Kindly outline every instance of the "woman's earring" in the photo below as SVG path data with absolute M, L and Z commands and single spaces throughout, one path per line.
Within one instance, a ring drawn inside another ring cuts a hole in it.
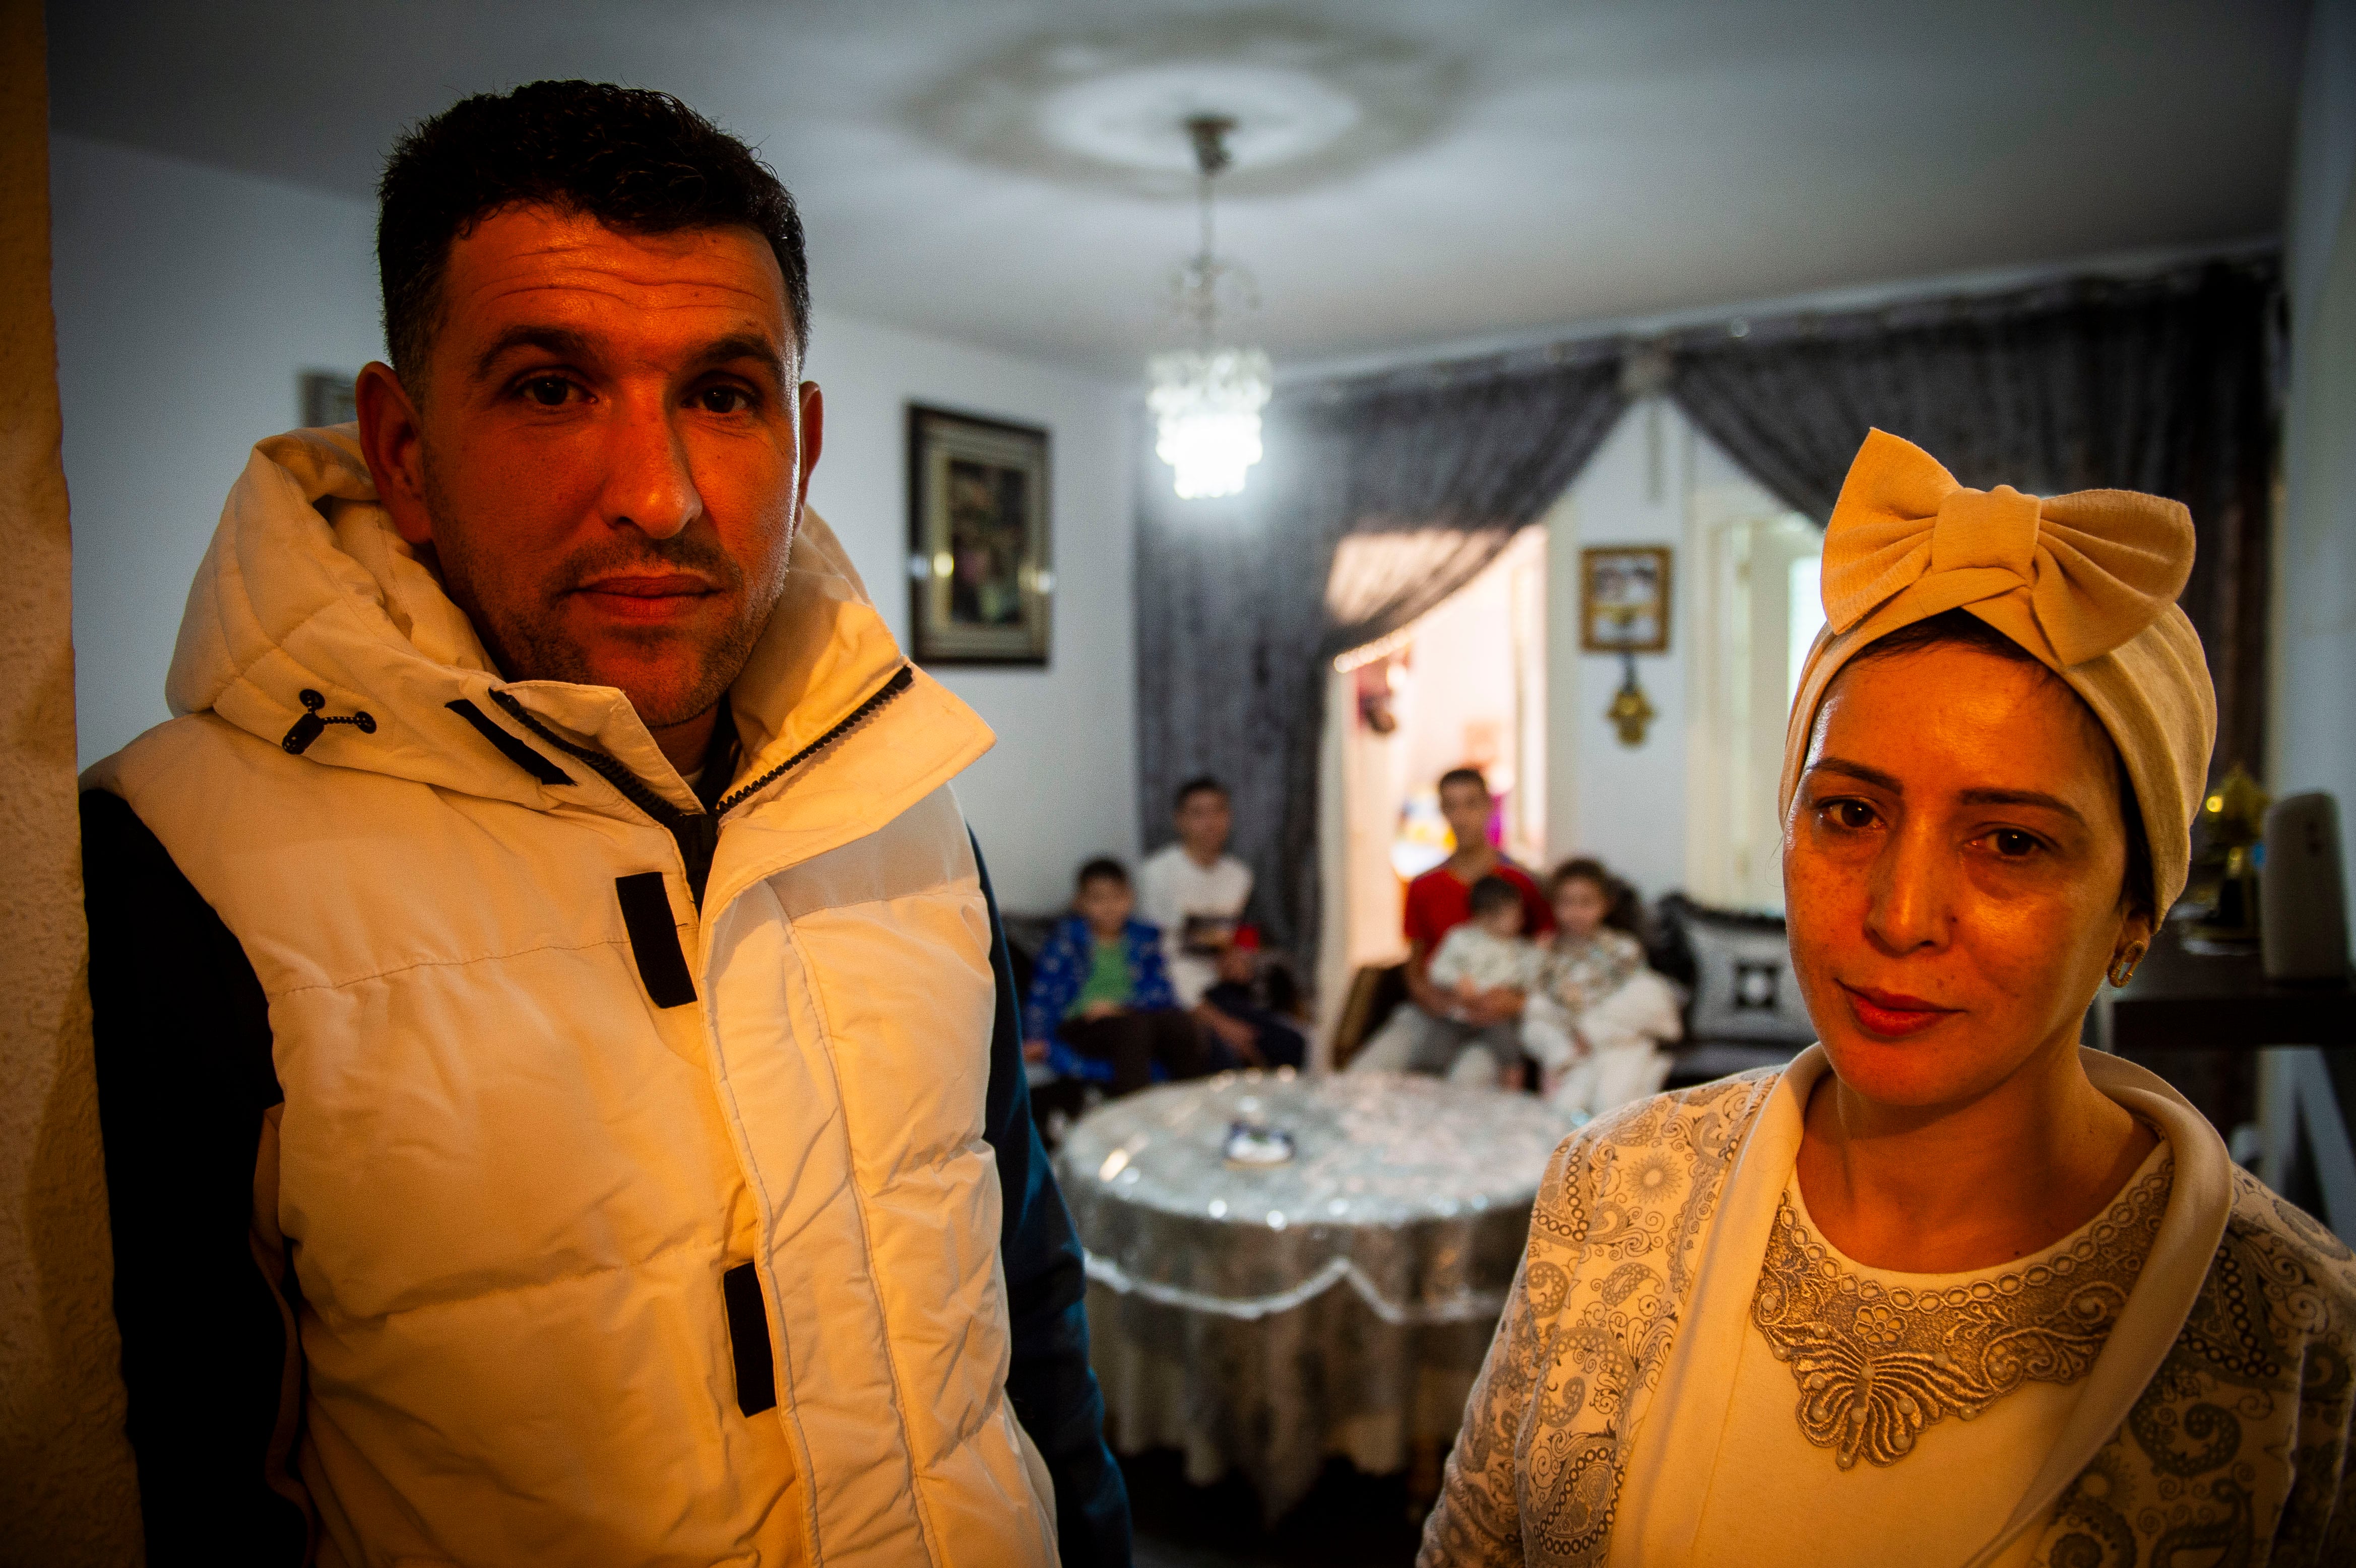
M 2107 972 L 2108 982 L 2115 987 L 2123 988 L 2129 983 L 2134 972 L 2147 950 L 2145 944 L 2138 943 L 2132 945 L 2115 958 Z

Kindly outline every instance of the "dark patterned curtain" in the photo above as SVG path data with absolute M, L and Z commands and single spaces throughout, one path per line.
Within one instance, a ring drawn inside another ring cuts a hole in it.
M 1203 502 L 1176 500 L 1147 427 L 1141 444 L 1136 600 L 1139 632 L 1140 813 L 1147 845 L 1168 840 L 1172 790 L 1196 773 L 1215 773 L 1235 792 L 1237 854 L 1255 869 L 1259 911 L 1280 941 L 1305 957 L 1314 950 L 1319 919 L 1317 800 L 1327 675 L 1334 654 L 1406 625 L 1462 586 L 1558 496 L 1601 443 L 1622 411 L 1616 345 L 1602 345 L 1282 390 L 1267 412 L 1264 458 L 1241 496 Z M 1397 549 L 1353 550 L 1352 570 L 1336 581 L 1335 558 L 1344 539 L 1397 535 Z
M 2216 766 L 2263 763 L 2269 527 L 2276 458 L 2276 400 L 2271 356 L 2279 308 L 2279 262 L 2273 259 L 2210 264 L 2135 283 L 2088 279 L 2000 296 L 1934 301 L 1879 310 L 1751 322 L 1740 337 L 1720 327 L 1672 339 L 1673 395 L 1704 431 L 1773 493 L 1821 521 L 1828 516 L 1849 463 L 1870 426 L 1921 444 L 1968 486 L 2008 483 L 2040 495 L 2107 486 L 2160 494 L 2186 503 L 2197 526 L 2198 560 L 2180 603 L 2203 640 L 2220 705 Z

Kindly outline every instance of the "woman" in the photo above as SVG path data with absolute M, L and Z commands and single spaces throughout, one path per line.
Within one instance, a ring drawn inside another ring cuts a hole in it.
M 1526 1004 L 1520 1029 L 1524 1048 L 1542 1067 L 1541 1089 L 1558 1106 L 1587 1115 L 1599 1115 L 1658 1090 L 1669 1069 L 1669 1059 L 1656 1047 L 1683 1032 L 1676 1000 L 1667 983 L 1647 967 L 1636 931 L 1636 901 L 1632 891 L 1596 859 L 1580 857 L 1561 863 L 1547 880 L 1547 894 L 1557 923 L 1539 968 L 1539 982 Z
M 1812 651 L 1786 738 L 1784 871 L 1794 961 L 1821 1040 L 1790 1066 L 1652 1098 L 1590 1125 L 1558 1150 L 1534 1212 L 1530 1243 L 1425 1535 L 1426 1563 L 2323 1563 L 2356 1562 L 2356 1490 L 2349 1472 L 2356 1261 L 2330 1234 L 2234 1166 L 2205 1120 L 2155 1076 L 2077 1046 L 2080 1019 L 2104 977 L 2123 985 L 2186 877 L 2188 835 L 2213 740 L 2213 699 L 2196 635 L 2173 602 L 2191 566 L 2190 518 L 2178 504 L 2113 491 L 2048 498 L 1963 489 L 1924 453 L 1877 431 L 1858 454 L 1825 541 L 1826 630 Z

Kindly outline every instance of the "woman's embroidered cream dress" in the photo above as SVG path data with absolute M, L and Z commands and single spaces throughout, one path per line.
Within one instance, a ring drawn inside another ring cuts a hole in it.
M 1793 1178 L 1806 1098 L 1829 1064 L 1815 1047 L 1788 1067 L 1639 1101 L 1567 1140 L 1542 1184 L 1520 1273 L 1466 1413 L 1419 1560 L 1425 1564 L 2356 1564 L 2356 1482 L 2347 1465 L 2356 1392 L 2356 1258 L 2324 1229 L 2234 1166 L 2205 1118 L 2150 1072 L 2109 1056 L 2084 1055 L 2094 1085 L 2160 1133 L 2163 1142 L 2091 1224 L 2033 1258 L 1960 1276 L 1903 1276 L 1845 1260 L 1815 1231 Z
M 2167 1207 L 2173 1164 L 2163 1140 L 2100 1214 L 2049 1249 L 2001 1266 L 1955 1274 L 1916 1275 L 1869 1268 L 1846 1258 L 1814 1226 L 1795 1176 L 1786 1180 L 1739 1354 L 1732 1397 L 1693 1553 L 1697 1563 L 1740 1563 L 1760 1568 L 1883 1560 L 1892 1541 L 1988 1540 L 1999 1530 L 2068 1425 L 2085 1391 L 2086 1376 L 2130 1296 Z M 1972 1481 L 1926 1493 L 1918 1478 L 1930 1470 Z M 1996 1561 L 2027 1563 L 2032 1541 L 2024 1534 Z

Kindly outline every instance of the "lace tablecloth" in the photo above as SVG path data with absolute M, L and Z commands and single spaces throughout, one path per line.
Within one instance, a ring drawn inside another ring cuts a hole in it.
M 1205 1485 L 1238 1467 L 1255 1482 L 1271 1518 L 1306 1493 L 1328 1453 L 1342 1453 L 1373 1474 L 1404 1469 L 1415 1445 L 1451 1438 L 1520 1257 L 1535 1191 L 1547 1157 L 1573 1125 L 1535 1097 L 1451 1087 L 1428 1076 L 1304 1076 L 1238 1073 L 1148 1091 L 1102 1107 L 1074 1126 L 1059 1157 L 1060 1179 L 1087 1253 L 1093 1354 L 1108 1399 L 1109 1436 L 1125 1452 L 1168 1445 L 1186 1451 L 1190 1478 Z M 1230 1165 L 1224 1143 L 1234 1123 L 1259 1123 L 1293 1136 L 1294 1158 L 1267 1168 Z

